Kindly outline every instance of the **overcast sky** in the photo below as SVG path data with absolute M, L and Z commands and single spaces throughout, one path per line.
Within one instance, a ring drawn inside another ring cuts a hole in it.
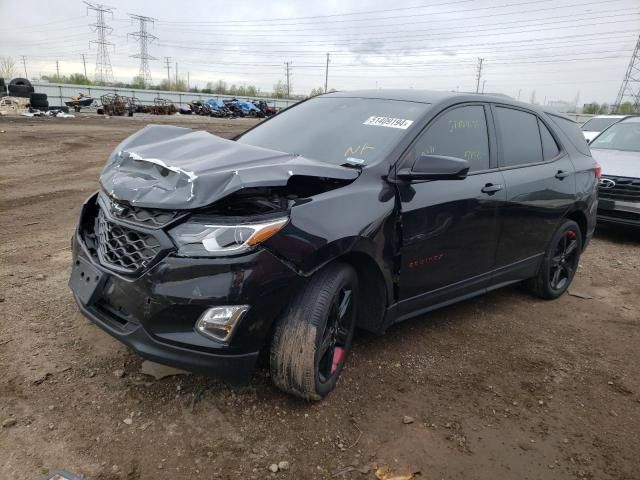
M 114 14 L 105 18 L 114 31 L 108 38 L 115 46 L 109 50 L 115 79 L 129 82 L 139 71 L 139 61 L 131 57 L 140 47 L 127 33 L 139 29 L 128 17 L 129 12 L 158 19 L 149 31 L 159 38 L 150 45 L 149 52 L 159 59 L 150 63 L 154 83 L 168 76 L 162 57 L 171 56 L 171 75 L 177 62 L 181 79 L 189 72 L 191 85 L 202 87 L 209 81 L 225 80 L 228 84 L 254 85 L 269 92 L 275 82 L 285 79 L 285 62 L 291 62 L 291 82 L 295 93 L 307 94 L 312 88 L 324 86 L 326 52 L 330 52 L 329 87 L 344 90 L 359 88 L 418 88 L 475 91 L 477 58 L 484 58 L 482 81 L 487 92 L 500 92 L 529 101 L 534 90 L 538 102 L 562 99 L 573 101 L 579 92 L 579 104 L 591 101 L 614 102 L 640 31 L 640 0 L 433 0 L 429 1 L 325 0 L 321 2 L 246 0 L 242 1 L 108 0 Z M 88 43 L 97 36 L 88 26 L 96 20 L 80 0 L 0 0 L 0 56 L 12 56 L 18 61 L 22 75 L 21 55 L 25 55 L 29 77 L 54 73 L 58 59 L 61 75 L 84 71 L 81 54 L 86 54 L 88 76 L 94 78 L 97 46 Z

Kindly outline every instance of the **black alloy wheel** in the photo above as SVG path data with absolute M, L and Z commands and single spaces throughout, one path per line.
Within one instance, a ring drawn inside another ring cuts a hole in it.
M 544 299 L 554 299 L 559 297 L 567 290 L 573 279 L 577 270 L 583 243 L 582 233 L 578 224 L 574 220 L 565 219 L 554 235 L 542 259 L 536 276 L 525 282 L 525 286 L 534 294 Z
M 555 290 L 564 290 L 571 281 L 578 265 L 579 255 L 577 233 L 573 230 L 569 229 L 562 236 L 557 244 L 555 253 L 551 260 L 549 272 L 549 280 L 551 288 Z
M 358 278 L 354 269 L 346 264 L 336 262 L 326 266 L 315 274 L 311 278 L 295 295 L 275 325 L 270 352 L 270 371 L 273 382 L 281 389 L 286 392 L 308 400 L 320 400 L 334 389 L 344 366 L 350 349 L 357 319 Z
M 344 286 L 334 297 L 325 329 L 318 353 L 317 372 L 317 379 L 320 384 L 326 384 L 332 380 L 341 370 L 344 364 L 346 357 L 346 349 L 348 348 L 355 321 L 355 317 L 352 313 L 353 309 L 353 292 L 348 286 Z

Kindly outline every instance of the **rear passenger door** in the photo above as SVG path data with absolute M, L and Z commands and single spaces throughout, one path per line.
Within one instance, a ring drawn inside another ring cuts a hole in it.
M 493 283 L 500 283 L 534 275 L 540 258 L 559 221 L 574 200 L 575 182 L 574 168 L 570 159 L 550 126 L 533 112 L 513 107 L 493 104 L 492 108 L 498 142 L 499 165 L 504 178 L 507 198 L 501 210 L 501 231 L 496 260 L 497 271 Z

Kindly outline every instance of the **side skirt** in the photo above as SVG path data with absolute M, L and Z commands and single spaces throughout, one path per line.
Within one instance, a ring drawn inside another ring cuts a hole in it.
M 392 325 L 429 312 L 521 281 L 535 276 L 538 269 L 544 253 L 540 253 L 509 265 L 501 267 L 490 272 L 407 299 L 394 303 L 388 307 L 380 329 L 382 333 Z

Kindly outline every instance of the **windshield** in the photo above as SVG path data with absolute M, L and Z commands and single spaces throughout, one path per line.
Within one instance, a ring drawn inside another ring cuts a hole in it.
M 392 100 L 361 98 L 327 97 L 317 97 L 283 112 L 270 120 L 241 136 L 238 142 L 303 156 L 309 158 L 336 164 L 362 165 L 375 163 L 383 159 L 405 134 L 415 120 L 422 116 L 429 108 L 429 104 Z
M 593 118 L 582 125 L 581 129 L 584 131 L 599 132 L 604 130 L 615 123 L 621 120 L 621 118 Z
M 614 125 L 597 137 L 590 145 L 590 149 L 610 149 L 630 151 L 640 151 L 640 123 L 636 122 L 622 123 Z

